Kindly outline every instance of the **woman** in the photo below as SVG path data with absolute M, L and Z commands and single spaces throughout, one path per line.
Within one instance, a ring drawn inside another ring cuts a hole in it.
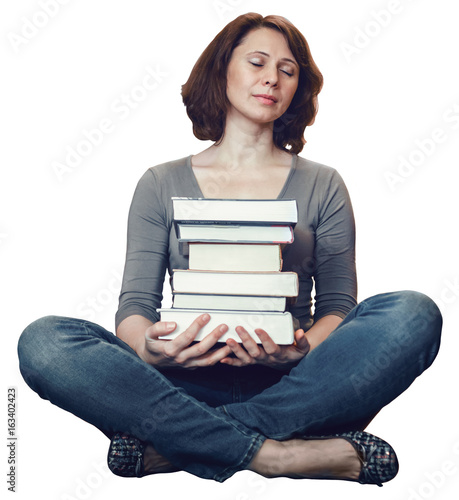
M 337 171 L 297 156 L 304 146 L 304 128 L 314 122 L 322 79 L 303 36 L 285 18 L 250 13 L 236 18 L 219 33 L 199 59 L 181 93 L 197 138 L 216 142 L 201 153 L 148 169 L 137 185 L 129 215 L 127 257 L 116 321 L 117 336 L 86 320 L 48 316 L 30 324 L 19 340 L 21 371 L 28 384 L 42 397 L 93 424 L 110 437 L 109 467 L 116 475 L 136 476 L 184 470 L 200 477 L 223 481 L 239 470 L 249 469 L 267 477 L 332 478 L 381 485 L 395 476 L 399 468 L 396 453 L 387 442 L 362 431 L 378 411 L 405 390 L 434 360 L 439 348 L 442 319 L 437 306 L 422 293 L 406 291 L 381 294 L 357 304 L 354 247 L 354 219 L 347 190 Z M 228 328 L 221 324 L 197 344 L 192 341 L 209 319 L 208 313 L 197 318 L 186 331 L 172 340 L 159 340 L 176 328 L 176 323 L 161 323 L 158 312 L 166 269 L 187 269 L 187 259 L 180 254 L 172 223 L 171 196 L 234 198 L 296 198 L 299 211 L 294 243 L 284 249 L 284 270 L 298 272 L 300 287 L 298 301 L 289 309 L 299 323 L 293 346 L 277 346 L 270 338 L 270 332 L 258 329 L 259 344 L 241 327 L 236 328 L 241 341 L 217 342 Z M 315 282 L 315 312 L 311 313 L 311 290 Z

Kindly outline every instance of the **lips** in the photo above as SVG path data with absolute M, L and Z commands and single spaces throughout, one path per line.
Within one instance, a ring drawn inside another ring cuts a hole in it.
M 274 96 L 267 94 L 257 94 L 253 96 L 259 100 L 259 101 L 264 103 L 267 104 L 273 104 L 277 102 L 277 100 Z

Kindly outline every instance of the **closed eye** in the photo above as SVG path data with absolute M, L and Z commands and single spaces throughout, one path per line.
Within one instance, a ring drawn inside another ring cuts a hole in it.
M 293 73 L 286 70 L 281 69 L 280 71 L 281 71 L 288 76 L 291 77 L 293 76 Z M 256 63 L 252 61 L 248 61 L 251 62 L 249 63 L 256 67 L 261 67 L 264 65 L 261 63 Z

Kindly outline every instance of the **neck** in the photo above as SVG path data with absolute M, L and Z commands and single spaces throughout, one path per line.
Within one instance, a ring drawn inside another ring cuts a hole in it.
M 211 147 L 214 159 L 217 163 L 229 166 L 236 165 L 240 168 L 263 168 L 264 165 L 270 164 L 281 155 L 285 154 L 274 145 L 273 138 L 273 123 L 259 124 L 242 120 L 238 120 L 228 116 L 226 122 L 224 135 L 221 142 Z

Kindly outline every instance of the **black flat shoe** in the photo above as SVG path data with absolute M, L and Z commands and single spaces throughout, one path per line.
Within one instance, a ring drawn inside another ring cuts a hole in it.
M 362 464 L 362 468 L 359 477 L 357 481 L 362 484 L 374 484 L 382 487 L 384 482 L 388 482 L 397 475 L 399 468 L 398 460 L 394 449 L 385 441 L 371 434 L 361 431 L 355 431 L 319 438 L 323 439 L 342 438 L 349 442 L 355 449 Z
M 117 433 L 112 437 L 108 455 L 108 466 L 111 472 L 122 477 L 144 477 L 144 473 L 143 458 L 146 445 L 138 439 L 123 433 Z

